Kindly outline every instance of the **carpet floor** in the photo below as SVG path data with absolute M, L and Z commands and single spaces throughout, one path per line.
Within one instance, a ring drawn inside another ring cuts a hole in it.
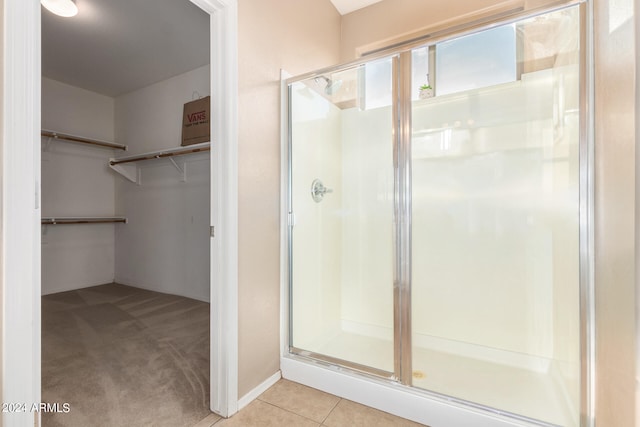
M 44 427 L 107 426 L 192 426 L 209 415 L 209 304 L 191 299 L 144 290 L 117 284 L 109 284 L 84 289 L 42 296 L 42 401 L 48 403 L 69 403 L 70 412 L 43 413 Z

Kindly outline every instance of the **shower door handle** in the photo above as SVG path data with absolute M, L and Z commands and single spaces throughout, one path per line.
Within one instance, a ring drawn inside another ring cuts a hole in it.
M 317 203 L 321 202 L 324 198 L 325 194 L 334 192 L 333 190 L 324 186 L 324 185 L 320 179 L 314 179 L 311 186 L 311 195 L 314 201 Z

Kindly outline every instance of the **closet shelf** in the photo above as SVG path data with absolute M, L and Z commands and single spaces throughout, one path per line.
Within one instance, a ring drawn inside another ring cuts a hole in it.
M 149 160 L 168 157 L 178 156 L 201 152 L 210 150 L 210 143 L 207 142 L 183 147 L 176 148 L 145 153 L 138 155 L 110 159 L 109 165 L 113 166 L 120 164 Z
M 98 146 L 115 149 L 127 150 L 127 146 L 122 144 L 93 139 L 86 138 L 74 135 L 66 134 L 49 130 L 44 130 L 44 128 L 41 132 L 41 136 L 52 138 L 56 140 L 67 141 L 69 142 L 80 143 Z
M 130 181 L 141 185 L 141 181 L 140 170 L 135 163 L 144 161 L 164 158 L 168 158 L 176 169 L 182 174 L 182 181 L 186 181 L 186 170 L 185 163 L 181 166 L 177 164 L 173 157 L 210 151 L 210 141 L 205 143 L 195 144 L 187 146 L 144 153 L 142 154 L 117 158 L 111 158 L 109 162 L 109 167 Z
M 127 217 L 117 217 L 112 217 L 41 217 L 41 225 L 53 225 L 76 224 L 87 224 L 110 223 L 127 223 Z

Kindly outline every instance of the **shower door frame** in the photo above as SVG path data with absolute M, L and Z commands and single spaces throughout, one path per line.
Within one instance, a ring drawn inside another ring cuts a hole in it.
M 282 307 L 281 312 L 281 369 L 283 377 L 402 416 L 423 422 L 435 423 L 438 419 L 449 423 L 457 419 L 461 423 L 472 422 L 479 426 L 550 425 L 544 422 L 427 390 L 412 388 L 411 300 L 411 52 L 414 48 L 427 46 L 487 29 L 570 7 L 578 7 L 580 16 L 579 91 L 579 212 L 580 402 L 580 427 L 594 426 L 595 366 L 595 320 L 593 270 L 594 261 L 593 230 L 594 205 L 593 85 L 593 61 L 593 4 L 587 0 L 567 0 L 528 10 L 521 8 L 431 33 L 385 49 L 376 50 L 357 60 L 292 77 L 283 74 L 281 87 L 282 101 L 282 149 L 281 264 Z M 393 105 L 394 205 L 394 371 L 392 376 L 381 370 L 295 348 L 290 345 L 291 326 L 292 259 L 293 255 L 292 238 L 295 219 L 292 210 L 292 144 L 290 107 L 291 95 L 290 87 L 293 83 L 360 66 L 385 58 L 392 58 Z M 427 421 L 424 412 L 428 408 L 434 412 Z M 371 388 L 363 387 L 366 382 Z

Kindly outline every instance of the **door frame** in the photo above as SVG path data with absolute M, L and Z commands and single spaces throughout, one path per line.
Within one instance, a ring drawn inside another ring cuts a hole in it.
M 40 6 L 39 1 L 3 0 L 3 30 L 2 71 L 3 75 L 2 94 L 2 268 L 2 401 L 23 404 L 23 410 L 2 414 L 3 426 L 17 426 L 32 425 L 39 420 L 38 412 L 31 412 L 31 405 L 41 401 L 40 316 L 40 149 L 40 83 L 41 79 Z
M 211 146 L 211 184 L 210 189 L 211 221 L 210 316 L 210 410 L 224 417 L 228 417 L 238 412 L 238 187 L 238 71 L 237 49 L 238 17 L 237 0 L 189 0 L 210 14 L 210 46 L 212 118 L 213 128 Z
M 1 149 L 2 169 L 1 230 L 2 240 L 0 272 L 2 279 L 2 401 L 26 404 L 26 410 L 3 414 L 2 421 L 5 426 L 39 425 L 39 412 L 30 410 L 31 404 L 41 402 L 41 321 L 40 298 L 41 294 L 40 173 L 41 53 L 41 6 L 38 0 L 0 0 L 3 21 L 2 60 L 2 145 Z M 211 224 L 217 235 L 211 239 L 211 349 L 211 394 L 210 409 L 226 418 L 237 412 L 238 349 L 237 344 L 238 320 L 237 285 L 238 281 L 237 202 L 237 0 L 190 0 L 210 15 L 212 118 L 215 123 L 211 155 Z

